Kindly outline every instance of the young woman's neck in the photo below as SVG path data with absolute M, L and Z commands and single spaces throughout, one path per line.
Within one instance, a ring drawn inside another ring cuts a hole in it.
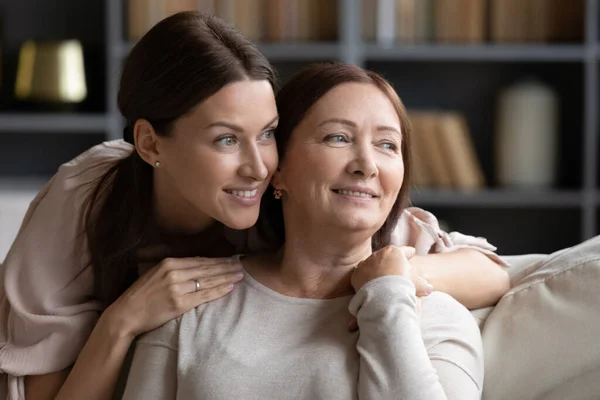
M 207 215 L 201 213 L 197 210 L 188 202 L 179 196 L 176 191 L 169 188 L 157 181 L 156 176 L 153 183 L 153 211 L 156 222 L 161 229 L 169 233 L 186 234 L 198 234 L 210 227 L 216 221 Z

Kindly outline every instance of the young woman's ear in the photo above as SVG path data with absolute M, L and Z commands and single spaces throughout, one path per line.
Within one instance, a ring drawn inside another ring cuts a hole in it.
M 133 133 L 135 146 L 138 153 L 143 160 L 152 166 L 160 166 L 160 156 L 157 144 L 158 142 L 158 137 L 151 123 L 144 119 L 138 119 L 133 128 Z

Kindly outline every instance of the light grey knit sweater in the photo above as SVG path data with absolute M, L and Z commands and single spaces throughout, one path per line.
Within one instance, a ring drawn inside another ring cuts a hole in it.
M 388 399 L 480 399 L 483 380 L 483 354 L 479 328 L 468 310 L 446 294 L 435 292 L 423 299 L 421 317 L 417 313 L 415 288 L 409 280 L 396 276 L 381 277 L 370 282 L 353 296 L 327 300 L 303 299 L 284 296 L 264 286 L 247 274 L 244 279 L 229 296 L 199 307 L 141 337 L 137 346 L 125 393 L 124 399 L 197 399 L 208 400 L 241 399 L 305 399 L 309 400 Z M 360 332 L 350 333 L 347 328 L 351 313 L 357 316 Z

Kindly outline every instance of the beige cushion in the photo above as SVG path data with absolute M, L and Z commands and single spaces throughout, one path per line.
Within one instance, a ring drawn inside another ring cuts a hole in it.
M 600 288 L 600 236 L 571 248 L 547 256 L 531 255 L 529 260 L 510 272 L 514 286 L 500 301 L 488 316 L 482 331 L 485 355 L 485 381 L 483 395 L 484 400 L 509 399 L 562 399 L 600 399 L 600 297 L 597 293 Z
M 501 258 L 511 266 L 507 269 L 512 287 L 516 286 L 520 280 L 538 268 L 547 256 L 543 254 L 526 254 L 528 255 L 510 256 L 502 256 Z M 477 309 L 470 311 L 478 324 L 480 329 L 482 329 L 490 313 L 494 310 L 494 306 Z

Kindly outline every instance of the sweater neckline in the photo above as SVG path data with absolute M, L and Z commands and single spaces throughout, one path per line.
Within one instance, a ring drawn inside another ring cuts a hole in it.
M 313 306 L 331 306 L 339 304 L 347 304 L 352 299 L 353 295 L 349 295 L 328 299 L 324 299 L 302 298 L 285 295 L 274 290 L 261 283 L 252 277 L 250 273 L 243 267 L 244 273 L 243 282 L 250 287 L 259 292 L 275 300 L 291 304 Z

